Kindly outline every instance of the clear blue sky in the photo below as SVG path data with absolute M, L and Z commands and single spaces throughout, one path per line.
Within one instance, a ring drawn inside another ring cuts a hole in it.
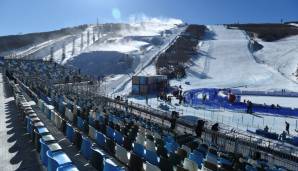
M 129 16 L 137 14 L 144 14 L 150 17 L 165 17 L 178 18 L 188 23 L 209 24 L 232 23 L 239 21 L 240 23 L 255 22 L 279 22 L 282 17 L 286 21 L 298 20 L 298 0 L 0 0 L 0 35 L 45 31 L 82 24 L 91 23 L 95 23 L 98 15 L 100 23 L 107 22 L 124 22 L 128 20 Z

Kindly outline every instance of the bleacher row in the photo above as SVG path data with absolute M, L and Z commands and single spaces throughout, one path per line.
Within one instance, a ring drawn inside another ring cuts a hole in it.
M 65 170 L 79 171 L 67 155 L 63 151 L 63 150 L 52 135 L 44 124 L 39 118 L 28 102 L 25 97 L 21 92 L 18 86 L 11 82 L 11 86 L 13 87 L 15 100 L 17 108 L 20 112 L 20 116 L 24 122 L 26 126 L 25 128 L 27 133 L 29 133 L 37 151 L 38 151 L 40 155 L 41 163 L 46 167 L 48 171 L 67 171 Z
M 235 154 L 226 152 L 215 145 L 210 143 L 206 143 L 190 134 L 174 135 L 166 129 L 157 124 L 138 116 L 131 114 L 126 114 L 122 111 L 111 111 L 107 114 L 90 111 L 87 116 L 83 109 L 92 106 L 92 102 L 86 100 L 82 100 L 78 97 L 75 98 L 80 106 L 69 103 L 65 103 L 63 96 L 56 95 L 56 97 L 52 97 L 52 103 L 62 116 L 67 119 L 66 128 L 65 132 L 68 139 L 76 144 L 82 144 L 77 147 L 85 147 L 81 151 L 85 158 L 91 161 L 92 165 L 97 168 L 103 168 L 105 163 L 98 165 L 97 161 L 101 161 L 107 154 L 119 162 L 118 170 L 127 169 L 134 171 L 135 170 L 186 170 L 192 171 L 200 169 L 205 170 L 233 170 L 233 165 L 238 158 Z M 283 170 L 284 168 L 276 166 L 270 166 L 266 160 L 260 159 L 254 163 L 251 159 L 247 159 L 243 158 L 246 162 L 242 163 L 246 170 L 256 170 L 257 168 L 265 170 Z M 53 122 L 60 123 L 59 119 L 56 119 L 58 114 L 53 115 L 43 102 L 39 101 L 40 108 L 44 109 L 50 119 L 51 117 Z M 97 151 L 102 151 L 99 155 Z
M 28 78 L 44 80 L 48 80 L 55 84 L 69 82 L 87 80 L 86 76 L 82 76 L 79 72 L 73 69 L 67 68 L 58 64 L 54 62 L 45 61 L 39 60 L 23 60 L 7 59 L 5 62 L 6 67 L 7 71 L 12 72 L 19 78 Z
M 54 92 L 47 94 L 38 94 L 33 92 L 28 87 L 20 84 L 20 87 L 37 103 L 39 108 L 46 117 L 53 122 L 58 129 L 63 132 L 69 141 L 73 143 L 84 157 L 89 160 L 91 165 L 98 170 L 130 170 L 135 171 L 144 170 L 155 171 L 187 170 L 191 171 L 202 170 L 265 170 L 271 171 L 286 170 L 285 168 L 277 166 L 259 157 L 252 158 L 248 156 L 242 157 L 242 155 L 228 152 L 214 144 L 196 137 L 194 135 L 177 132 L 173 133 L 166 127 L 130 113 L 111 109 L 99 112 L 93 109 L 98 105 L 91 99 L 83 99 L 82 97 L 73 95 L 72 97 Z M 34 143 L 38 146 L 40 144 L 41 158 L 44 163 L 52 162 L 51 149 L 57 149 L 58 154 L 64 154 L 62 158 L 67 157 L 54 140 L 54 147 L 47 143 L 52 137 L 43 136 L 43 131 L 39 134 L 38 128 L 43 128 L 42 124 L 39 126 L 40 121 L 36 114 L 30 115 L 32 111 L 27 104 L 24 116 L 27 120 L 28 130 L 34 138 L 35 142 L 39 142 L 37 137 L 41 136 L 40 143 Z M 55 163 L 55 167 L 47 165 L 48 168 L 71 167 L 76 168 L 71 162 L 65 159 L 66 163 Z

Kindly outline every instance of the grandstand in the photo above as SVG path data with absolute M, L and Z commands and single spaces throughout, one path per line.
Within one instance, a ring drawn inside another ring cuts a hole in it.
M 142 170 L 151 171 L 161 171 L 184 170 L 192 171 L 203 170 L 220 170 L 224 171 L 239 170 L 266 170 L 270 171 L 289 170 L 298 170 L 298 157 L 291 153 L 286 153 L 282 146 L 278 148 L 270 141 L 263 141 L 255 137 L 243 135 L 235 131 L 223 130 L 219 132 L 213 132 L 208 124 L 204 129 L 202 137 L 195 136 L 193 128 L 195 126 L 178 119 L 178 124 L 175 130 L 170 130 L 170 113 L 161 111 L 140 105 L 105 96 L 96 92 L 96 81 L 85 76 L 81 76 L 79 72 L 74 70 L 69 70 L 53 63 L 42 61 L 6 60 L 6 75 L 10 81 L 10 85 L 14 88 L 15 99 L 26 125 L 27 132 L 31 135 L 42 162 L 48 170 L 99 170 L 110 171 L 125 170 L 138 171 Z M 69 150 L 55 139 L 57 132 L 50 130 L 58 130 L 59 135 L 66 137 L 68 144 L 72 144 L 73 149 Z M 75 152 L 79 152 L 84 159 L 78 160 L 71 155 Z M 78 161 L 87 161 L 92 165 L 88 168 Z M 37 104 L 32 106 L 27 103 L 32 100 Z

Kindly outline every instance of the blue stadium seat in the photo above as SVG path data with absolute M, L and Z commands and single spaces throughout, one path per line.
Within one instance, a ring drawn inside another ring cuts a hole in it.
M 67 139 L 71 142 L 73 142 L 74 138 L 74 130 L 70 123 L 67 123 L 66 128 L 66 135 Z
M 95 124 L 95 121 L 90 115 L 88 119 L 89 119 L 89 125 L 93 126 L 94 128 Z
M 84 129 L 84 121 L 81 117 L 77 116 L 77 126 L 82 132 Z
M 104 162 L 104 167 L 103 171 L 124 171 L 124 169 L 117 165 L 110 159 L 106 159 Z
M 107 137 L 108 137 L 114 140 L 115 138 L 114 131 L 115 133 L 114 129 L 108 126 L 107 129 Z
M 155 152 L 148 150 L 146 150 L 145 159 L 147 161 L 152 164 L 156 165 L 160 164 L 159 163 L 158 159 L 159 161 L 158 156 Z
M 255 167 L 249 164 L 246 164 L 245 169 L 245 171 L 257 171 L 259 170 Z
M 49 148 L 46 143 L 42 140 L 42 138 L 39 139 L 40 145 L 40 158 L 42 162 L 43 165 L 47 166 L 48 162 L 47 161 L 47 157 L 46 153 L 49 149 Z
M 27 133 L 33 134 L 31 133 L 33 133 L 32 122 L 30 118 L 31 117 L 26 116 L 26 129 Z
M 143 145 L 136 143 L 134 143 L 133 146 L 133 152 L 139 156 L 142 157 L 144 157 L 145 153 L 144 154 L 145 150 L 145 149 Z
M 48 161 L 47 168 L 48 171 L 56 171 L 58 167 L 71 164 L 72 163 L 69 157 L 62 151 L 51 152 L 49 149 L 47 152 Z
M 104 147 L 105 143 L 105 139 L 106 139 L 105 135 L 100 132 L 96 131 L 95 135 L 96 133 L 96 139 L 95 140 L 97 144 L 98 145 L 102 147 Z
M 82 136 L 82 142 L 80 151 L 87 160 L 90 160 L 92 155 L 91 147 L 92 145 L 91 141 L 86 137 L 84 136 Z
M 174 153 L 178 148 L 179 147 L 177 143 L 173 142 L 172 143 L 170 142 L 166 142 L 165 147 L 167 149 L 168 153 Z
M 119 131 L 115 130 L 115 141 L 120 145 L 122 145 L 124 140 L 124 137 Z
M 204 157 L 205 156 L 201 153 L 190 153 L 189 155 L 189 159 L 196 162 L 199 168 L 201 169 Z
M 59 167 L 58 167 L 56 171 L 79 171 L 79 169 L 73 164 L 65 164 L 67 165 L 63 165 Z
M 91 147 L 92 155 L 91 160 L 91 164 L 95 169 L 99 170 L 103 170 L 104 161 L 106 157 L 106 154 L 100 149 L 94 146 Z

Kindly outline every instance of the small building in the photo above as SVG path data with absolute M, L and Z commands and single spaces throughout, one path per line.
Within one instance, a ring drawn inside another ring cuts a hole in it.
M 131 94 L 136 95 L 149 95 L 160 94 L 158 93 L 167 91 L 169 86 L 169 82 L 168 79 L 166 75 L 155 75 L 153 76 L 133 76 L 132 79 L 132 89 Z

